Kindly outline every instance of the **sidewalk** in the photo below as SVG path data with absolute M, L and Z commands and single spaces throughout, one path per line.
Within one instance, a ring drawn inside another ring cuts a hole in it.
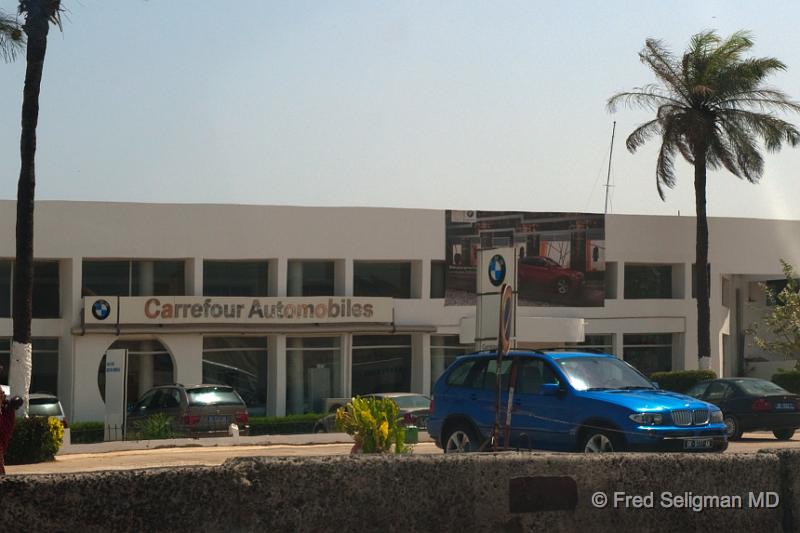
M 214 447 L 247 446 L 292 445 L 299 446 L 308 445 L 350 443 L 354 442 L 347 433 L 313 433 L 311 434 L 274 435 L 227 437 L 187 438 L 132 441 L 115 441 L 87 444 L 72 444 L 62 446 L 57 455 L 84 454 L 138 450 L 142 450 L 184 447 Z M 419 442 L 433 442 L 426 432 L 420 431 Z

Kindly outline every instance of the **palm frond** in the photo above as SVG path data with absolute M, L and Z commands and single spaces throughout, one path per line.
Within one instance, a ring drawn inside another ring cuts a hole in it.
M 662 41 L 655 39 L 647 39 L 645 46 L 639 54 L 640 59 L 643 63 L 647 64 L 656 75 L 665 85 L 669 90 L 674 92 L 688 101 L 688 88 L 685 84 L 685 80 L 681 75 L 681 70 L 676 60 L 672 54 Z
M 13 61 L 24 47 L 25 41 L 24 35 L 20 27 L 15 18 L 0 11 L 0 56 L 4 61 L 9 62 Z
M 663 93 L 657 85 L 652 84 L 642 87 L 637 87 L 632 91 L 619 93 L 611 97 L 607 103 L 607 108 L 609 112 L 615 112 L 620 105 L 629 108 L 641 108 L 655 110 L 666 104 L 683 105 L 681 101 Z

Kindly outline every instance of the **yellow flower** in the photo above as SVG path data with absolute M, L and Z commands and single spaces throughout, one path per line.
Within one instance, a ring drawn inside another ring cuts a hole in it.
M 389 430 L 389 426 L 388 421 L 384 420 L 381 424 L 379 428 L 379 431 L 384 440 L 388 438 Z

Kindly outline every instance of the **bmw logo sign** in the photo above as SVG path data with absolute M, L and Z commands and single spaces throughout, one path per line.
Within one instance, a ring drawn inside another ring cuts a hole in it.
M 94 302 L 91 309 L 92 315 L 98 320 L 105 320 L 110 315 L 111 307 L 109 302 L 101 299 Z
M 488 272 L 490 283 L 495 286 L 500 286 L 506 278 L 506 264 L 502 255 L 493 255 L 489 263 Z

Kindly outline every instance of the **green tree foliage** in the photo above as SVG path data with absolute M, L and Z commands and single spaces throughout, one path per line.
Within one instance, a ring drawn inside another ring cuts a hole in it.
M 768 315 L 763 318 L 759 323 L 753 324 L 747 332 L 753 336 L 754 344 L 765 351 L 781 355 L 789 359 L 795 359 L 800 366 L 800 291 L 793 266 L 785 261 L 781 260 L 786 283 L 782 290 L 776 291 L 765 284 L 761 286 L 765 289 L 768 302 L 773 304 Z M 760 335 L 760 331 L 766 331 L 770 333 L 768 337 Z
M 795 126 L 773 113 L 800 112 L 800 106 L 780 90 L 765 85 L 765 80 L 773 74 L 787 69 L 783 62 L 771 57 L 755 58 L 743 56 L 754 46 L 749 32 L 739 31 L 724 39 L 711 30 L 693 35 L 687 50 L 680 56 L 673 55 L 663 42 L 649 38 L 639 55 L 641 61 L 649 67 L 657 78 L 657 82 L 614 95 L 608 102 L 608 109 L 613 112 L 621 105 L 655 112 L 655 117 L 637 127 L 626 139 L 627 150 L 634 152 L 647 141 L 655 136 L 660 142 L 655 175 L 658 194 L 664 199 L 664 187 L 673 188 L 677 180 L 674 168 L 675 158 L 679 155 L 694 167 L 694 183 L 697 221 L 696 240 L 696 263 L 698 272 L 706 272 L 708 261 L 708 227 L 706 209 L 706 190 L 707 170 L 726 169 L 738 178 L 757 184 L 762 175 L 764 163 L 758 141 L 762 140 L 768 152 L 778 151 L 784 143 L 795 147 L 800 141 L 800 133 Z M 708 278 L 698 275 L 697 292 L 698 326 L 698 358 L 710 357 L 710 315 Z
M 14 60 L 23 48 L 25 43 L 23 31 L 17 22 L 15 18 L 1 11 L 0 12 L 0 57 L 5 61 L 9 62 Z

